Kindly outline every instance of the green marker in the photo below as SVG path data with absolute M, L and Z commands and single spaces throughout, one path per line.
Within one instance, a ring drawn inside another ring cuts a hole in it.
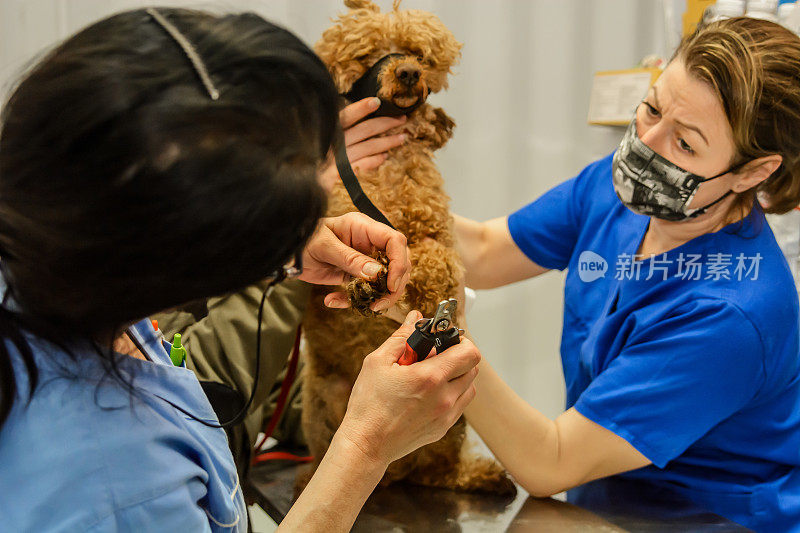
M 170 352 L 170 358 L 174 366 L 182 366 L 185 360 L 186 356 L 186 350 L 181 344 L 181 334 L 177 333 L 174 336 L 172 346 Z

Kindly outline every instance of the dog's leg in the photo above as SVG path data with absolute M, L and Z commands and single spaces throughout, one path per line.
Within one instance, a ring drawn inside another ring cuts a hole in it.
M 477 456 L 463 457 L 455 463 L 446 463 L 439 466 L 433 465 L 415 470 L 407 479 L 412 483 L 427 486 L 445 488 L 452 490 L 468 492 L 483 492 L 501 495 L 516 495 L 516 486 L 506 472 L 497 462 L 490 458 Z
M 445 488 L 458 491 L 473 492 L 484 492 L 507 496 L 516 494 L 516 486 L 501 466 L 492 459 L 464 453 L 464 443 L 466 435 L 466 422 L 462 417 L 448 432 L 443 439 L 427 446 L 418 451 L 418 466 L 406 479 L 411 483 L 427 486 Z
M 463 279 L 463 265 L 454 250 L 430 238 L 426 238 L 409 246 L 410 255 L 413 267 L 409 283 L 406 287 L 407 294 L 406 298 L 407 306 L 411 309 L 417 309 L 427 317 L 432 316 L 441 300 L 458 296 L 458 280 Z
M 420 471 L 412 476 L 411 480 L 423 485 L 446 488 L 458 491 L 473 492 L 484 492 L 502 495 L 511 495 L 516 494 L 516 486 L 505 471 L 497 462 L 490 458 L 477 456 L 463 457 L 455 464 L 453 469 L 446 472 L 442 476 L 432 475 L 431 470 Z

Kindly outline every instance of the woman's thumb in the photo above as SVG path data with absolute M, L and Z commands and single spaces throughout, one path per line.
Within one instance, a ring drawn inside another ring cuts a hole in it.
M 328 259 L 330 263 L 339 268 L 347 274 L 351 276 L 369 280 L 374 280 L 383 268 L 383 265 L 371 257 L 366 255 L 343 243 L 339 239 L 334 237 L 333 242 L 329 246 L 327 252 L 330 256 Z
M 406 317 L 403 323 L 376 351 L 376 355 L 380 355 L 380 357 L 392 363 L 397 362 L 404 352 L 407 339 L 411 336 L 415 328 L 415 324 L 423 317 L 419 311 L 413 310 Z

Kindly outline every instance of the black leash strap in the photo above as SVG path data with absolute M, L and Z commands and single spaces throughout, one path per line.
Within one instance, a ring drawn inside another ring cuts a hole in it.
M 336 140 L 334 152 L 335 160 L 339 175 L 353 203 L 359 211 L 367 215 L 373 219 L 388 226 L 393 229 L 395 228 L 382 212 L 373 204 L 362 188 L 350 164 L 346 151 L 346 147 L 342 130 L 338 130 Z

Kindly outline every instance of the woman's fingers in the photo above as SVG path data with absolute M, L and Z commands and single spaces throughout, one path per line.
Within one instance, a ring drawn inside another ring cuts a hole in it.
M 380 361 L 384 365 L 388 366 L 394 364 L 400 359 L 404 352 L 407 339 L 413 332 L 416 322 L 422 318 L 422 314 L 415 310 L 408 313 L 400 326 L 384 343 L 368 356 L 374 360 Z
M 325 296 L 324 301 L 324 305 L 327 307 L 337 309 L 345 309 L 350 307 L 349 297 L 343 292 L 333 292 Z
M 469 404 L 476 396 L 476 388 L 473 381 L 471 381 L 466 389 L 457 399 L 451 413 L 451 426 L 455 423 Z
M 403 274 L 398 282 L 388 282 L 391 278 L 387 276 L 387 285 L 392 286 L 391 283 L 394 283 L 399 289 L 394 291 L 370 305 L 371 309 L 376 312 L 382 312 L 396 305 L 403 296 L 405 292 L 404 289 L 410 280 L 410 270 Z M 390 274 L 391 272 L 391 264 L 390 266 Z
M 367 253 L 373 248 L 384 251 L 389 260 L 387 285 L 395 301 L 400 297 L 395 294 L 403 290 L 411 271 L 411 264 L 406 237 L 401 233 L 375 221 L 360 213 L 350 213 L 337 217 L 323 220 L 344 242 L 363 252 Z
M 362 171 L 366 171 L 371 170 L 380 166 L 388 157 L 386 153 L 385 153 L 375 155 L 366 157 L 353 162 L 352 166 L 355 172 Z
M 380 105 L 380 99 L 376 97 L 369 97 L 356 102 L 347 106 L 340 111 L 339 116 L 340 122 L 343 129 L 347 129 L 357 122 L 378 109 Z
M 376 250 L 384 250 L 389 261 L 387 277 L 387 283 L 390 293 L 371 305 L 372 309 L 377 312 L 387 309 L 393 305 L 402 297 L 405 285 L 410 278 L 411 264 L 406 238 L 403 234 L 360 213 L 350 213 L 337 217 L 322 219 L 322 223 L 306 247 L 304 254 L 304 270 L 299 279 L 312 283 L 332 285 L 340 283 L 349 277 L 356 277 L 374 281 L 383 267 L 379 262 L 366 254 Z M 337 308 L 347 307 L 345 295 L 339 291 L 328 295 L 325 300 L 325 306 Z
M 462 339 L 460 343 L 446 350 L 440 354 L 439 353 L 415 364 L 429 366 L 433 371 L 433 367 L 438 367 L 437 371 L 442 372 L 448 381 L 451 381 L 465 375 L 479 364 L 481 357 L 480 350 L 468 339 Z
M 347 147 L 347 151 L 348 159 L 354 162 L 366 157 L 384 153 L 391 149 L 401 145 L 406 141 L 406 134 L 399 134 L 385 137 L 375 137 Z
M 346 146 L 351 146 L 364 140 L 384 133 L 393 128 L 403 125 L 407 119 L 405 115 L 399 118 L 389 117 L 380 117 L 365 120 L 347 129 L 344 133 Z
M 357 277 L 370 280 L 375 279 L 383 267 L 380 263 L 371 257 L 345 244 L 331 232 L 331 238 L 327 239 L 324 247 L 320 247 L 316 257 L 320 260 L 340 270 L 341 272 L 338 282 L 342 282 L 348 277 Z
M 479 365 L 476 365 L 463 374 L 449 381 L 449 387 L 455 395 L 459 396 L 465 392 L 469 387 L 477 376 L 479 371 Z

